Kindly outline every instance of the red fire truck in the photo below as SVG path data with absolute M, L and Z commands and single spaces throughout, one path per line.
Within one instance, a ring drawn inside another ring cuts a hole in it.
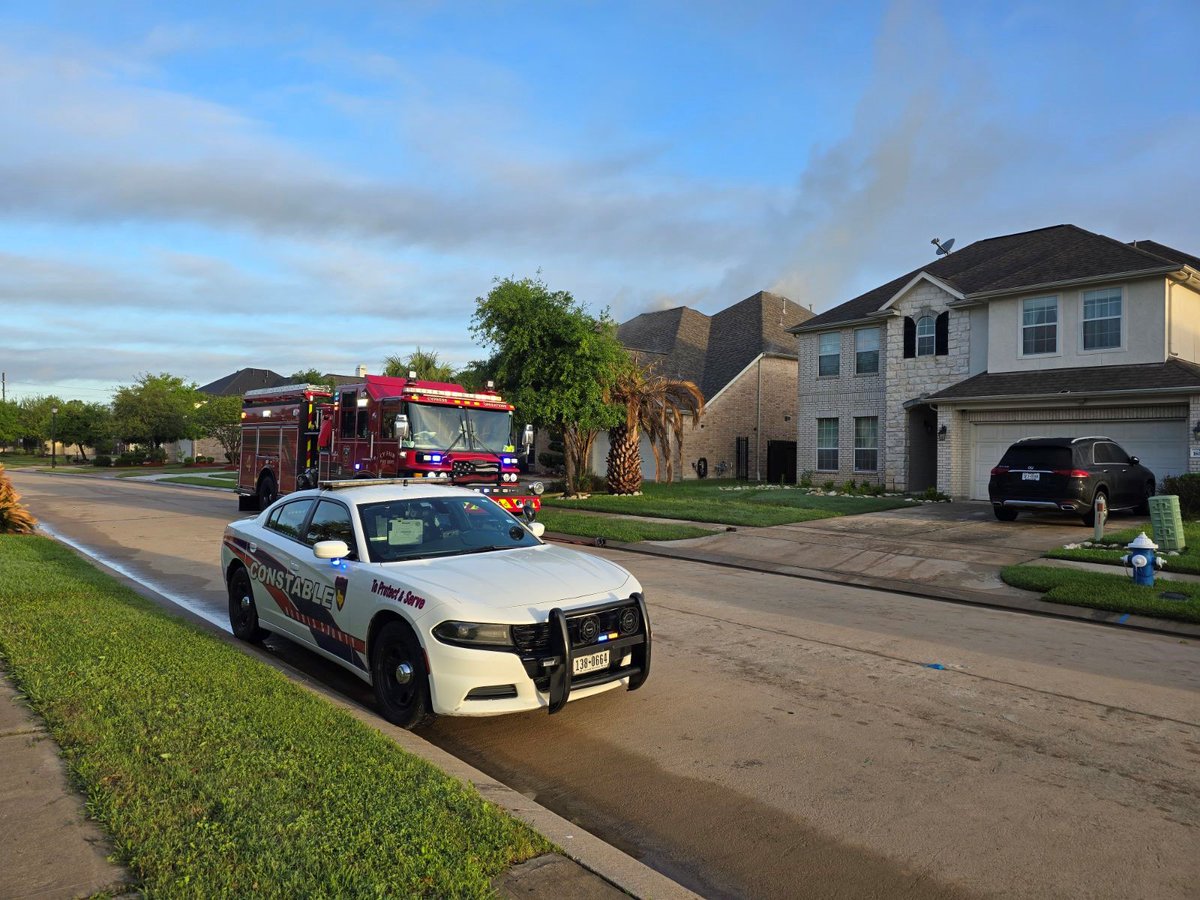
M 263 508 L 281 494 L 317 486 L 320 481 L 362 477 L 424 478 L 479 489 L 509 511 L 532 518 L 540 507 L 540 484 L 533 485 L 534 494 L 527 495 L 518 487 L 519 463 L 513 426 L 513 406 L 492 390 L 472 394 L 457 384 L 367 375 L 359 382 L 340 385 L 333 394 L 326 388 L 300 384 L 249 391 L 243 398 L 242 443 L 237 492 L 240 510 Z M 533 440 L 532 426 L 526 425 L 521 437 L 526 453 Z

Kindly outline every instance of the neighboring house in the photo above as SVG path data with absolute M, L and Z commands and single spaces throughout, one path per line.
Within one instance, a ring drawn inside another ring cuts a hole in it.
M 709 476 L 715 477 L 722 462 L 725 477 L 734 477 L 740 464 L 743 476 L 758 479 L 790 473 L 794 458 L 796 357 L 790 328 L 810 318 L 812 313 L 780 295 L 762 291 L 709 317 L 686 306 L 640 315 L 618 326 L 618 339 L 634 359 L 664 376 L 695 382 L 704 396 L 706 409 L 697 428 L 686 422 L 682 446 L 675 449 L 675 478 L 696 478 L 703 459 Z M 597 438 L 592 465 L 596 473 L 604 473 L 609 446 L 606 433 Z M 642 452 L 644 477 L 655 478 L 655 458 L 643 435 Z
M 1109 435 L 1159 476 L 1200 470 L 1200 259 L 1151 241 L 1121 242 L 1068 224 L 976 242 L 793 327 L 798 339 L 798 469 L 811 471 L 815 481 L 858 479 L 916 492 L 932 486 L 956 498 L 986 499 L 989 473 L 1011 441 L 1030 436 Z

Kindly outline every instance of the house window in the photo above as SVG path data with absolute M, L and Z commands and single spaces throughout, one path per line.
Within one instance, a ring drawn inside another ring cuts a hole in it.
M 840 372 L 840 356 L 841 336 L 840 332 L 820 334 L 819 343 L 819 359 L 818 376 L 837 376 Z
M 822 471 L 837 471 L 839 467 L 838 454 L 838 418 L 817 418 L 817 470 Z
M 879 360 L 880 330 L 876 327 L 856 330 L 855 335 L 856 365 L 856 374 L 877 374 L 879 370 Z
M 1024 300 L 1022 304 L 1022 355 L 1052 354 L 1057 352 L 1058 297 L 1042 297 Z
M 935 317 L 926 315 L 919 318 L 916 324 L 916 357 L 934 355 L 936 348 L 936 326 Z
M 1122 312 L 1122 293 L 1120 288 L 1087 291 L 1083 292 L 1083 350 L 1093 350 L 1119 348 L 1121 344 Z
M 854 468 L 858 471 L 877 471 L 878 465 L 878 450 L 877 441 L 878 417 L 855 417 L 854 422 L 855 439 L 854 450 Z

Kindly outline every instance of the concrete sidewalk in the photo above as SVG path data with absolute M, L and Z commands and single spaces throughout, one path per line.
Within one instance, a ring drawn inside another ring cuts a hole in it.
M 0 676 L 0 836 L 0 897 L 72 898 L 106 892 L 121 896 L 132 882 L 125 870 L 109 861 L 110 845 L 100 829 L 86 818 L 82 797 L 69 786 L 66 769 L 56 744 L 6 677 Z

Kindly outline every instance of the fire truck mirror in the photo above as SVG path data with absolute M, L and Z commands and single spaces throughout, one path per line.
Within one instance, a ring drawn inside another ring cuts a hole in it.
M 534 430 L 532 424 L 526 424 L 524 429 L 522 443 L 528 453 L 528 448 L 533 444 L 534 436 Z
M 401 414 L 396 416 L 394 424 L 394 435 L 396 439 L 403 440 L 409 438 L 410 429 L 408 416 Z

